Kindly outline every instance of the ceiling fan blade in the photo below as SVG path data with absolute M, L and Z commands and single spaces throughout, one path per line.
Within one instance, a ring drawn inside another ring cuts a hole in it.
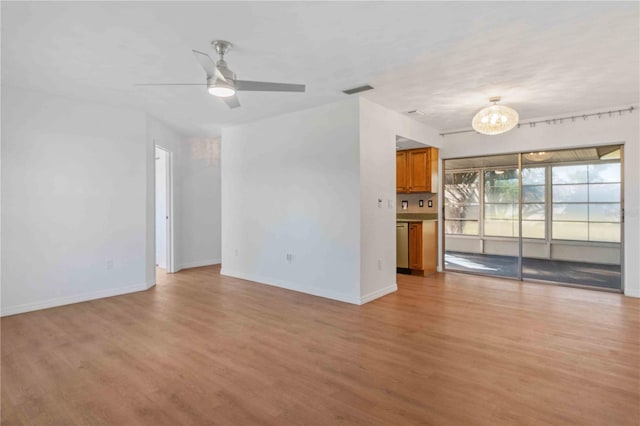
M 194 49 L 191 49 L 194 55 L 202 67 L 205 71 L 208 79 L 209 78 L 215 75 L 217 79 L 219 79 L 226 82 L 226 79 L 222 73 L 218 69 L 215 63 L 211 57 L 205 53 Z
M 230 109 L 236 108 L 240 106 L 240 105 L 239 101 L 236 95 L 231 95 L 233 96 L 225 97 L 220 97 L 221 100 L 225 102 Z
M 206 86 L 206 83 L 137 83 L 133 85 L 136 86 Z
M 293 84 L 281 83 L 267 82 L 251 81 L 235 80 L 236 90 L 245 91 L 266 91 L 289 92 L 305 92 L 305 84 Z

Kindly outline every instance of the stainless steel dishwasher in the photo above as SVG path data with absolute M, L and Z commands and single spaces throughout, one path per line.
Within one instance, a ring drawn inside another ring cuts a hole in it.
M 409 240 L 408 236 L 409 232 L 409 224 L 406 222 L 397 222 L 396 227 L 397 260 L 397 268 L 409 268 Z

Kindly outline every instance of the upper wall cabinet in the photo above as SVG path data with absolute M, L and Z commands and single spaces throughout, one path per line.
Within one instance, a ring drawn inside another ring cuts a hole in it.
M 438 152 L 437 148 L 422 148 L 396 152 L 396 184 L 398 193 L 426 192 L 437 193 L 438 162 Z
M 429 156 L 429 149 L 422 149 L 418 150 L 412 150 L 407 153 L 408 171 L 408 192 L 431 192 L 431 180 Z
M 396 180 L 397 192 L 408 192 L 407 165 L 407 151 L 400 151 L 396 153 Z

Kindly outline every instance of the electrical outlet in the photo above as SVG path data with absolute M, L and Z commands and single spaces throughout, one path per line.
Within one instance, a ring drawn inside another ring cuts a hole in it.
M 427 204 L 429 208 L 432 208 L 433 206 L 433 202 L 432 200 L 428 200 L 428 203 Z
M 293 253 L 286 253 L 286 258 L 287 262 L 292 263 L 293 261 Z
M 109 269 L 107 270 L 113 269 L 114 265 L 114 263 L 112 259 L 107 259 L 106 262 L 106 269 Z
M 418 202 L 420 208 L 424 207 L 424 200 L 419 200 L 419 204 Z
M 383 206 L 383 199 L 379 198 L 377 200 L 378 208 L 382 208 Z
M 235 250 L 235 256 L 237 257 L 239 253 L 237 247 Z

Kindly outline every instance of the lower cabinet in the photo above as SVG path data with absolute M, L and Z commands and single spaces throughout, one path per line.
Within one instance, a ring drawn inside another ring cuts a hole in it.
M 422 223 L 423 229 L 422 228 L 423 245 L 422 249 L 423 257 L 423 261 L 422 268 L 425 273 L 432 273 L 437 271 L 438 241 L 438 221 L 426 221 Z
M 423 259 L 422 248 L 423 244 L 422 237 L 422 223 L 410 223 L 409 228 L 409 268 L 413 270 L 423 270 Z
M 413 222 L 409 224 L 409 268 L 413 273 L 421 275 L 436 272 L 437 268 L 437 221 L 425 221 L 423 222 Z

